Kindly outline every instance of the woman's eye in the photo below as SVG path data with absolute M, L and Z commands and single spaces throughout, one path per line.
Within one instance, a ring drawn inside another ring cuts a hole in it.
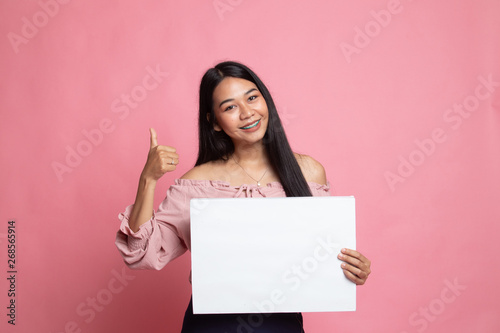
M 236 106 L 233 105 L 231 105 L 227 107 L 224 111 L 228 111 L 234 108 Z
M 255 100 L 258 96 L 250 96 L 249 99 L 251 101 Z

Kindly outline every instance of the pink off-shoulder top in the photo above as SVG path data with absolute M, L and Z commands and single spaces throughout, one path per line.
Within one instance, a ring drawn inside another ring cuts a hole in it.
M 191 248 L 190 231 L 190 199 L 195 198 L 227 198 L 250 197 L 286 197 L 282 184 L 276 182 L 268 183 L 267 186 L 260 187 L 252 185 L 231 186 L 228 182 L 207 180 L 177 179 L 174 184 L 168 190 L 165 198 L 149 221 L 143 224 L 137 232 L 133 232 L 129 227 L 128 221 L 133 205 L 128 206 L 123 213 L 119 214 L 121 224 L 116 236 L 115 243 L 125 262 L 132 269 L 161 269 L 168 263 L 181 255 Z M 325 185 L 309 182 L 309 186 L 313 196 L 330 196 L 330 190 L 329 184 Z

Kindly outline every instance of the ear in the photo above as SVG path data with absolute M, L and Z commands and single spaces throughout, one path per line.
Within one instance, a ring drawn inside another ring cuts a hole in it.
M 214 130 L 220 132 L 218 131 L 222 131 L 222 128 L 218 125 L 216 119 L 214 122 L 213 128 L 214 126 Z M 210 113 L 207 113 L 207 121 L 210 122 Z

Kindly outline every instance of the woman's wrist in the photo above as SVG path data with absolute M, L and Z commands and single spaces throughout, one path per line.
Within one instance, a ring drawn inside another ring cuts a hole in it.
M 157 180 L 144 174 L 145 173 L 141 173 L 139 184 L 141 188 L 146 188 L 144 189 L 153 188 L 153 190 L 156 186 Z

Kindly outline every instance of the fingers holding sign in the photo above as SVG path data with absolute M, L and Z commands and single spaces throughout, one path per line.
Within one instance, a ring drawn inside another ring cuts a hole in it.
M 358 285 L 363 285 L 366 281 L 371 272 L 371 261 L 364 256 L 360 252 L 350 249 L 343 248 L 338 256 L 339 259 L 343 261 L 341 265 L 345 276 L 351 281 Z
M 166 172 L 170 172 L 175 170 L 176 166 L 179 162 L 179 157 L 176 152 L 175 148 L 169 146 L 159 145 L 158 144 L 156 131 L 152 128 L 150 128 L 150 148 L 146 164 L 143 170 L 143 176 L 147 178 L 155 181 L 161 178 Z

